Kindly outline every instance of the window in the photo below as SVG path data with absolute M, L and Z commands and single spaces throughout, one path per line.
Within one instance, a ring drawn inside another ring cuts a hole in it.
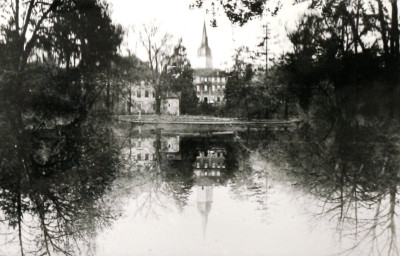
M 201 163 L 197 162 L 196 167 L 199 168 L 200 168 L 200 164 Z
M 204 168 L 208 168 L 208 163 L 205 163 Z
M 220 102 L 220 97 L 217 97 L 217 102 Z
M 214 93 L 215 89 L 215 85 L 212 85 L 212 90 Z
M 207 77 L 206 78 L 205 76 L 204 81 L 207 82 Z
M 208 86 L 206 85 L 204 85 L 204 90 L 207 91 L 208 90 Z
M 154 99 L 155 97 L 155 92 L 153 90 L 152 95 Z
M 200 87 L 201 86 L 197 85 L 197 91 L 200 92 Z
M 138 141 L 138 145 L 137 143 L 138 146 L 136 147 L 141 148 L 141 141 Z
M 149 160 L 149 154 L 145 154 L 145 160 Z
M 149 97 L 149 93 L 146 89 L 145 94 L 145 98 L 148 98 Z
M 141 160 L 141 154 L 137 154 L 137 160 Z
M 138 90 L 137 93 L 137 98 L 141 98 L 141 90 Z

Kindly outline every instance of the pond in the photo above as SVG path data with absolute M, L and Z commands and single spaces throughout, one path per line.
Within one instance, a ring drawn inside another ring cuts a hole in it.
M 397 255 L 398 190 L 399 186 L 398 162 L 399 144 L 395 136 L 390 138 L 372 130 L 340 127 L 323 134 L 319 130 L 305 129 L 292 130 L 270 129 L 245 129 L 241 131 L 200 133 L 145 129 L 141 127 L 111 124 L 91 124 L 60 131 L 32 132 L 22 152 L 11 138 L 3 144 L 0 183 L 1 188 L 0 199 L 2 243 L 0 255 L 254 255 L 366 255 L 370 254 Z

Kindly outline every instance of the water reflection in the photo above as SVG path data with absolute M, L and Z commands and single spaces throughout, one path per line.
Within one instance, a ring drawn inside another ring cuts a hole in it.
M 1 160 L 0 181 L 0 196 L 1 222 L 5 225 L 6 243 L 4 254 L 9 255 L 49 255 L 55 253 L 66 255 L 73 255 L 79 243 L 86 240 L 88 245 L 98 230 L 109 225 L 114 216 L 112 210 L 99 201 L 110 188 L 118 173 L 118 151 L 111 130 L 102 123 L 93 122 L 89 124 L 76 124 L 66 127 L 43 130 L 30 128 L 23 131 L 23 137 L 13 136 L 14 132 L 3 127 L 1 137 L 2 145 L 0 149 Z
M 0 205 L 3 235 L 6 246 L 0 249 L 0 253 L 7 255 L 183 255 L 211 255 L 216 254 L 245 255 L 259 255 L 267 251 L 274 255 L 378 254 L 397 255 L 399 240 L 397 236 L 399 177 L 399 137 L 393 136 L 394 132 L 341 125 L 323 133 L 320 128 L 304 127 L 296 131 L 251 130 L 229 134 L 205 134 L 175 133 L 132 126 L 128 127 L 97 120 L 67 127 L 42 130 L 25 130 L 23 138 L 11 135 L 12 130 L 2 129 L 0 188 Z M 171 247 L 165 240 L 183 241 Z

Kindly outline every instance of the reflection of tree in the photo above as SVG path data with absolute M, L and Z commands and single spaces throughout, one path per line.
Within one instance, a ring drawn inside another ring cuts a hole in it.
M 31 131 L 30 136 L 24 138 L 23 144 L 17 143 L 9 136 L 7 128 L 1 130 L 1 139 L 4 143 L 0 151 L 2 158 L 0 169 L 0 208 L 6 217 L 3 223 L 8 225 L 15 230 L 21 254 L 46 255 L 57 253 L 68 255 L 73 255 L 77 245 L 97 229 L 109 223 L 113 217 L 112 212 L 102 201 L 102 197 L 115 178 L 118 164 L 117 152 L 109 129 L 103 124 L 98 124 L 96 120 L 91 120 L 91 124 L 80 124 L 76 126 L 42 131 Z M 21 146 L 25 151 L 18 150 Z
M 268 139 L 260 143 L 258 135 L 242 135 L 240 143 L 246 147 L 257 151 L 264 156 L 264 160 L 273 163 L 281 172 L 285 172 L 293 185 L 309 194 L 314 195 L 318 200 L 319 213 L 316 217 L 331 220 L 337 220 L 337 226 L 338 234 L 343 238 L 353 238 L 355 245 L 345 253 L 351 253 L 357 250 L 366 250 L 370 254 L 379 254 L 398 255 L 396 228 L 396 209 L 399 203 L 397 198 L 399 182 L 398 172 L 399 166 L 398 156 L 399 152 L 398 143 L 394 136 L 387 135 L 392 133 L 383 127 L 379 130 L 362 127 L 352 127 L 348 124 L 344 123 L 335 127 L 323 142 L 319 141 L 321 131 L 312 127 L 308 127 L 293 133 L 270 135 Z M 246 137 L 251 139 L 246 142 Z

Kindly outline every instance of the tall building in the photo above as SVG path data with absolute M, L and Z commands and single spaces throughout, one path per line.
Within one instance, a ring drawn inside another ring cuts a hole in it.
M 211 50 L 208 44 L 208 39 L 205 22 L 204 21 L 202 39 L 201 44 L 198 50 L 197 56 L 198 58 L 198 68 L 208 69 L 212 69 L 213 67 L 212 55 Z
M 208 38 L 205 21 L 203 27 L 202 39 L 200 46 L 198 50 L 197 59 L 197 67 L 194 73 L 194 85 L 195 89 L 199 102 L 203 102 L 215 105 L 220 105 L 224 104 L 225 100 L 224 94 L 226 82 L 226 73 L 217 69 L 213 69 L 213 64 L 212 53 L 210 48 L 208 44 Z

